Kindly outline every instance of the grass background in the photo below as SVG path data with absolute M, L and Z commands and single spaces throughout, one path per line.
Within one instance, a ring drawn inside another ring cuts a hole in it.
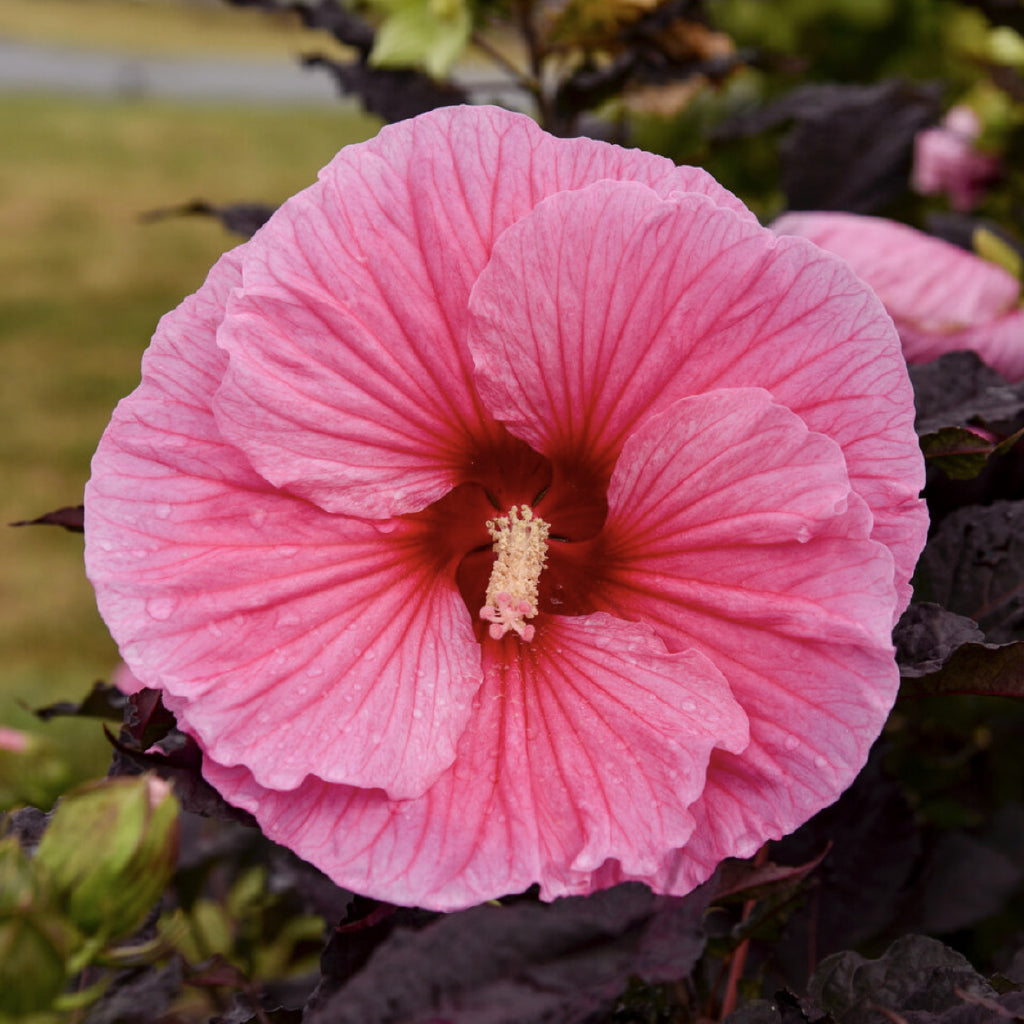
M 262 109 L 17 94 L 0 98 L 0 366 L 0 524 L 80 502 L 92 452 L 116 402 L 138 383 L 140 358 L 159 317 L 198 287 L 219 254 L 239 241 L 212 221 L 192 218 L 140 223 L 140 212 L 201 197 L 214 202 L 253 200 L 276 203 L 305 186 L 341 146 L 374 134 L 378 123 L 346 109 Z M 49 527 L 3 527 L 0 536 L 0 724 L 43 730 L 60 741 L 79 776 L 104 772 L 109 752 L 97 725 L 65 720 L 41 727 L 24 707 L 83 696 L 94 680 L 107 677 L 118 657 L 96 610 L 81 564 L 82 537 Z M 167 0 L 1 0 L 0 35 L 49 42 L 80 40 L 127 52 L 217 52 L 260 56 L 308 47 L 310 37 L 252 12 L 171 3 Z

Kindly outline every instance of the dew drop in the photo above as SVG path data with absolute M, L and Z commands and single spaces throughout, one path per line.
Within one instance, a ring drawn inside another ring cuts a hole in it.
M 269 714 L 265 712 L 260 712 L 256 717 L 256 722 L 259 724 L 266 724 L 269 722 L 270 718 Z
M 371 649 L 367 649 L 363 655 L 364 661 L 372 661 L 376 660 L 377 655 L 375 649 L 369 648 Z
M 176 608 L 178 603 L 175 598 L 168 596 L 159 596 L 148 599 L 145 606 L 147 612 L 153 620 L 164 621 L 170 618 Z
M 257 528 L 261 527 L 267 516 L 266 510 L 261 508 L 257 508 L 249 511 L 249 519 L 252 525 Z
M 683 711 L 688 712 L 694 712 L 696 709 L 696 705 L 694 701 L 690 700 L 683 701 L 681 706 Z
M 378 532 L 384 534 L 389 534 L 394 532 L 398 525 L 398 519 L 390 519 L 380 521 L 373 523 Z
M 791 751 L 796 749 L 799 745 L 799 741 L 794 735 L 787 735 L 784 741 L 784 745 L 786 749 Z
M 412 713 L 412 717 L 417 720 L 423 719 L 423 711 L 419 708 L 415 708 Z
M 324 674 L 324 668 L 318 664 L 313 664 L 306 668 L 306 675 L 312 678 L 319 677 Z
M 820 769 L 825 768 L 827 764 L 827 759 L 823 756 L 819 755 L 815 757 L 814 762 L 815 766 Z
M 282 557 L 287 558 L 293 557 L 298 553 L 299 549 L 297 546 L 291 545 L 280 545 L 275 548 L 275 552 Z
M 218 624 L 214 622 L 207 623 L 207 631 L 214 637 L 219 637 L 222 635 L 223 631 Z
M 103 539 L 98 542 L 101 549 L 105 551 L 109 551 L 113 550 L 114 546 L 113 542 L 109 540 Z
M 172 507 L 168 504 L 159 504 L 154 510 L 154 514 L 158 519 L 165 520 L 169 518 L 172 512 Z

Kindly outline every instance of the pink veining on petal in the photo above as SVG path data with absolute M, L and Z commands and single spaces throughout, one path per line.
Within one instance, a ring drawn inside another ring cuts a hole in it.
M 238 261 L 232 255 L 219 262 L 202 290 L 162 323 L 144 364 L 143 384 L 120 408 L 95 457 L 87 496 L 87 568 L 97 591 L 100 607 L 130 669 L 144 685 L 157 686 L 188 703 L 179 714 L 212 755 L 226 764 L 246 762 L 262 783 L 290 790 L 310 772 L 328 780 L 384 788 L 398 797 L 420 793 L 451 761 L 481 675 L 471 621 L 454 582 L 424 556 L 417 524 L 365 522 L 332 515 L 274 489 L 254 473 L 243 455 L 220 436 L 209 405 L 225 358 L 213 343 L 218 303 L 238 279 Z
M 525 118 L 496 109 L 454 108 L 387 128 L 374 141 L 342 151 L 313 187 L 285 204 L 264 231 L 218 263 L 203 288 L 160 322 L 137 391 L 120 405 L 98 449 L 86 498 L 86 561 L 102 613 L 140 685 L 155 687 L 204 752 L 206 777 L 268 832 L 357 893 L 448 911 L 540 884 L 545 900 L 637 878 L 664 892 L 686 892 L 727 856 L 745 856 L 834 800 L 863 762 L 896 690 L 890 634 L 926 531 L 911 393 L 895 330 L 878 300 L 843 261 L 798 238 L 777 238 L 703 172 L 588 140 L 554 140 Z M 535 589 L 491 586 L 496 558 L 488 522 L 518 506 L 551 526 Z
M 550 198 L 501 237 L 471 297 L 470 342 L 484 399 L 509 428 L 543 453 L 586 464 L 607 476 L 627 437 L 651 415 L 681 397 L 720 387 L 760 386 L 842 447 L 852 486 L 867 503 L 874 518 L 874 536 L 894 550 L 899 580 L 909 578 L 927 528 L 917 493 L 923 485 L 923 468 L 913 428 L 912 398 L 896 336 L 884 310 L 842 264 L 796 239 L 775 240 L 755 225 L 692 195 L 664 201 L 642 186 L 605 182 Z M 901 581 L 900 611 L 909 599 L 910 589 Z
M 206 776 L 228 799 L 257 814 L 267 834 L 328 871 L 341 884 L 366 893 L 440 910 L 458 909 L 486 899 L 488 893 L 520 891 L 539 879 L 545 898 L 591 891 L 591 875 L 612 857 L 640 876 L 657 871 L 663 850 L 685 844 L 694 826 L 686 806 L 702 792 L 709 753 L 720 746 L 739 754 L 747 743 L 746 719 L 712 664 L 693 651 L 669 655 L 648 629 L 599 614 L 582 619 L 558 618 L 542 622 L 546 643 L 526 646 L 514 638 L 484 646 L 485 681 L 454 767 L 421 799 L 394 803 L 376 793 L 326 785 L 310 778 L 292 795 L 261 789 L 246 771 L 206 762 Z
M 750 221 L 749 211 L 701 169 L 677 167 L 666 159 L 584 139 L 554 140 L 524 116 L 493 108 L 476 108 L 472 118 L 454 107 L 391 126 L 368 143 L 347 147 L 321 173 L 320 182 L 290 200 L 244 249 L 244 289 L 231 299 L 217 339 L 231 360 L 215 405 L 224 437 L 240 447 L 266 479 L 332 511 L 379 518 L 422 508 L 467 476 L 467 466 L 499 431 L 477 395 L 465 339 L 467 299 L 499 236 L 547 196 L 604 179 L 641 181 L 658 194 L 696 193 Z
M 719 667 L 751 722 L 751 743 L 739 758 L 718 751 L 713 755 L 705 791 L 696 806 L 701 824 L 682 855 L 668 859 L 658 885 L 683 893 L 702 881 L 724 855 L 748 856 L 766 838 L 779 838 L 845 788 L 863 763 L 896 695 L 898 677 L 891 648 L 892 560 L 886 547 L 868 538 L 871 517 L 849 486 L 840 449 L 758 389 L 715 391 L 678 402 L 632 435 L 612 479 L 609 504 L 608 582 L 599 592 L 601 605 L 613 613 L 651 623 L 671 649 L 697 649 Z

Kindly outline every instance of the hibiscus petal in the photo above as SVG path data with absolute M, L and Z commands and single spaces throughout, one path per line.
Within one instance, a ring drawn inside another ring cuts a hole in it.
M 296 793 L 284 794 L 261 788 L 244 769 L 205 763 L 206 777 L 232 802 L 253 812 L 268 836 L 290 846 L 344 886 L 394 902 L 450 911 L 541 882 L 544 898 L 589 891 L 592 874 L 612 857 L 639 874 L 659 867 L 665 849 L 686 843 L 694 827 L 686 806 L 700 795 L 709 754 L 718 746 L 738 753 L 747 743 L 746 719 L 713 664 L 694 652 L 669 655 L 646 628 L 597 614 L 580 619 L 546 618 L 539 623 L 536 642 L 525 646 L 516 639 L 485 644 L 485 681 L 478 697 L 476 717 L 464 734 L 456 763 L 422 799 L 396 802 L 375 794 L 307 779 Z
M 994 368 L 1013 384 L 1024 380 L 1024 309 L 1018 308 L 996 319 L 948 333 L 926 331 L 912 324 L 897 322 L 905 356 L 910 363 L 927 362 L 954 351 L 974 351 L 987 364 Z
M 289 201 L 245 248 L 244 287 L 233 297 L 217 340 L 232 359 L 216 404 L 223 435 L 241 447 L 266 479 L 335 512 L 376 517 L 419 510 L 471 475 L 471 465 L 499 430 L 476 395 L 465 337 L 467 298 L 499 235 L 549 194 L 606 178 L 639 180 L 663 195 L 681 190 L 705 194 L 715 203 L 751 218 L 738 201 L 699 168 L 678 168 L 665 158 L 582 139 L 558 140 L 542 132 L 529 118 L 494 108 L 449 108 L 385 128 L 375 140 L 346 148 L 322 172 L 320 182 Z
M 736 389 L 683 399 L 650 420 L 627 441 L 610 485 L 606 549 L 607 577 L 597 591 L 600 605 L 614 614 L 650 623 L 671 650 L 699 649 L 721 670 L 751 721 L 751 743 L 740 755 L 715 751 L 704 792 L 697 802 L 700 824 L 686 848 L 649 881 L 682 893 L 704 879 L 724 856 L 748 856 L 766 839 L 779 837 L 837 798 L 863 764 L 893 702 L 899 683 L 889 634 L 895 597 L 891 556 L 883 545 L 866 538 L 871 523 L 862 502 L 849 490 L 840 449 L 758 389 Z
M 842 447 L 853 488 L 865 499 L 874 517 L 874 536 L 894 551 L 899 579 L 909 578 L 927 530 L 926 511 L 916 495 L 924 480 L 905 366 L 890 319 L 874 295 L 840 261 L 799 239 L 782 239 L 695 194 L 664 201 L 640 184 L 604 182 L 549 198 L 500 237 L 471 297 L 470 343 L 484 400 L 510 430 L 549 457 L 609 475 L 627 437 L 651 415 L 683 396 L 725 387 L 759 386 Z M 909 601 L 910 587 L 902 586 L 901 602 Z
M 215 758 L 227 764 L 245 761 L 263 784 L 289 790 L 311 771 L 331 781 L 381 787 L 398 796 L 419 795 L 451 762 L 483 673 L 469 615 L 454 583 L 454 570 L 429 552 L 421 523 L 396 520 L 378 525 L 333 515 L 272 489 L 219 433 L 209 405 L 226 358 L 213 342 L 221 302 L 240 277 L 236 254 L 219 262 L 202 290 L 163 320 L 145 360 L 143 384 L 118 410 L 98 450 L 86 494 L 86 564 L 103 614 L 130 668 L 145 685 L 159 685 L 181 702 L 183 720 Z
M 1006 270 L 942 240 L 920 232 L 904 224 L 880 218 L 844 213 L 805 212 L 785 214 L 774 222 L 771 229 L 782 235 L 799 235 L 844 258 L 856 273 L 875 291 L 898 325 L 904 321 L 924 330 L 946 333 L 995 319 L 1015 305 L 1020 293 L 1020 283 Z

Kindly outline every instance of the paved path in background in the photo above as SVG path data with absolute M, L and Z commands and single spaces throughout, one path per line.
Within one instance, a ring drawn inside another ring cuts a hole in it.
M 303 68 L 296 62 L 241 59 L 140 57 L 121 53 L 37 45 L 0 38 L 0 93 L 40 91 L 99 96 L 109 98 L 163 98 L 191 102 L 236 102 L 260 105 L 318 105 L 357 104 L 355 99 L 340 94 L 326 68 Z M 523 97 L 482 68 L 459 69 L 453 77 L 472 91 L 477 102 L 499 100 L 521 107 Z
M 111 52 L 34 45 L 0 38 L 0 92 L 25 91 L 46 91 L 108 97 L 141 98 L 155 97 L 198 102 L 236 102 L 289 105 L 337 105 L 340 97 L 327 71 L 320 69 L 303 69 L 296 63 L 228 59 L 139 57 Z

